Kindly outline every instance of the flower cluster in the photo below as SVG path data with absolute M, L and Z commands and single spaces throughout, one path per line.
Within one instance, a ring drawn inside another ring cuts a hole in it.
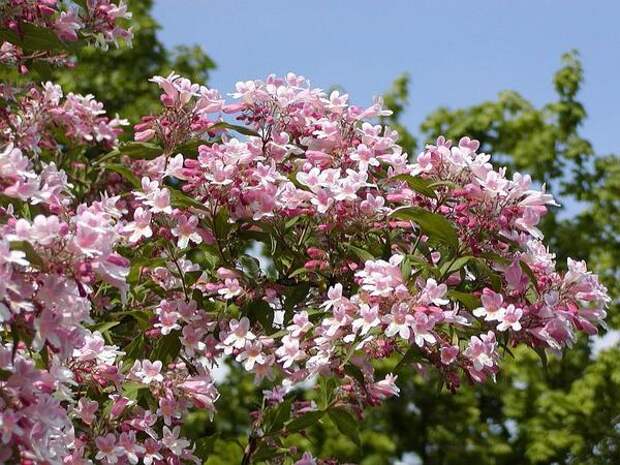
M 96 143 L 111 147 L 117 145 L 119 136 L 122 132 L 122 127 L 127 124 L 126 120 L 108 117 L 101 103 L 95 100 L 91 94 L 84 96 L 78 94 L 70 93 L 65 96 L 60 86 L 47 82 L 40 86 L 32 86 L 26 89 L 18 89 L 6 84 L 0 85 L 0 101 L 2 105 L 0 112 L 0 141 L 4 145 L 11 142 L 20 149 L 38 154 L 43 150 L 58 150 L 69 143 L 78 146 Z M 57 131 L 62 131 L 63 139 L 59 140 Z
M 19 90 L 1 86 L 0 131 L 0 461 L 45 464 L 158 465 L 200 462 L 205 453 L 180 432 L 187 414 L 200 408 L 215 417 L 219 395 L 212 370 L 218 365 L 235 363 L 253 375 L 263 393 L 262 406 L 253 416 L 243 463 L 251 463 L 257 450 L 282 454 L 281 438 L 335 408 L 338 415 L 361 415 L 364 409 L 399 394 L 398 376 L 407 376 L 407 367 L 435 371 L 453 391 L 465 382 L 486 382 L 500 374 L 502 349 L 522 345 L 558 353 L 573 343 L 579 332 L 593 335 L 606 316 L 608 293 L 583 262 L 569 259 L 563 272 L 545 245 L 538 224 L 555 200 L 524 175 L 495 168 L 474 139 L 463 138 L 456 144 L 441 137 L 414 158 L 403 152 L 396 131 L 375 122 L 387 113 L 379 99 L 367 108 L 350 105 L 348 95 L 313 88 L 296 74 L 238 83 L 229 103 L 216 91 L 173 74 L 151 80 L 162 89 L 162 113 L 141 118 L 131 143 L 118 143 L 123 119 L 109 119 L 92 96 L 63 95 L 59 87 L 50 83 Z M 84 24 L 113 41 L 115 20 L 126 12 L 106 1 L 87 1 L 85 13 L 59 12 L 57 2 L 3 1 L 9 28 L 25 23 L 53 28 L 63 40 L 72 40 Z M 301 400 L 293 389 L 318 377 L 329 377 L 320 404 Z M 318 464 L 311 454 L 293 452 L 298 465 Z M 261 243 L 269 264 L 255 256 L 256 245 Z M 393 373 L 376 369 L 379 358 Z
M 109 0 L 88 0 L 84 2 L 72 2 L 64 0 L 3 0 L 0 4 L 0 27 L 9 32 L 8 39 L 0 43 L 0 63 L 16 65 L 22 73 L 28 72 L 28 63 L 37 60 L 57 64 L 66 63 L 68 54 L 61 46 L 64 42 L 74 42 L 80 39 L 90 39 L 99 46 L 105 48 L 111 43 L 118 45 L 120 40 L 130 43 L 132 39 L 132 31 L 121 25 L 121 20 L 131 19 L 131 15 L 124 1 L 114 3 Z M 30 43 L 31 36 L 38 36 L 49 32 L 56 36 L 58 41 L 52 49 L 44 50 L 40 49 L 40 41 L 36 46 Z

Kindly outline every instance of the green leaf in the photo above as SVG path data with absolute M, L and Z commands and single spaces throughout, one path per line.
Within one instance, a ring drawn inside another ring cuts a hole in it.
M 150 160 L 158 157 L 163 154 L 163 148 L 156 144 L 145 142 L 137 142 L 133 141 L 131 142 L 127 142 L 121 145 L 118 150 L 121 154 L 133 159 L 139 159 Z
M 279 448 L 266 444 L 260 444 L 252 456 L 252 463 L 257 463 L 267 461 L 274 458 L 279 455 L 289 451 L 287 449 Z
M 305 267 L 300 267 L 293 271 L 288 277 L 288 278 L 292 278 L 299 275 L 306 274 L 309 272 Z
M 493 290 L 498 291 L 501 289 L 502 283 L 501 277 L 492 269 L 489 266 L 485 261 L 479 258 L 471 260 L 470 264 L 475 268 L 476 276 L 480 278 L 486 278 L 489 284 Z
M 164 365 L 169 363 L 177 357 L 181 348 L 181 342 L 179 336 L 178 331 L 174 331 L 169 334 L 160 337 L 155 346 L 151 355 L 151 360 L 161 360 Z
M 319 379 L 319 392 L 318 405 L 320 409 L 326 409 L 332 401 L 336 394 L 336 390 L 338 387 L 338 381 L 332 376 L 321 376 Z
M 295 306 L 306 298 L 309 292 L 310 286 L 308 283 L 300 283 L 296 285 L 288 288 L 285 292 L 284 310 L 292 310 Z
M 45 264 L 43 260 L 40 256 L 36 251 L 30 242 L 26 241 L 11 241 L 10 246 L 11 250 L 17 250 L 21 251 L 25 253 L 26 258 L 30 264 L 39 268 L 43 268 Z
M 275 433 L 282 429 L 286 421 L 290 420 L 292 399 L 293 398 L 289 398 L 277 405 L 268 409 L 265 413 L 263 423 L 266 433 Z
M 251 278 L 255 280 L 259 278 L 261 271 L 260 264 L 259 260 L 255 257 L 245 254 L 239 257 L 239 261 L 245 273 Z
M 194 139 L 189 141 L 175 147 L 175 152 L 180 153 L 186 158 L 196 158 L 198 150 L 201 145 L 208 145 L 207 141 L 200 139 Z
M 359 423 L 348 411 L 339 407 L 328 410 L 328 415 L 339 431 L 353 441 L 358 446 L 362 445 L 361 444 L 358 427 Z
M 324 416 L 325 412 L 321 410 L 316 411 L 311 411 L 304 414 L 291 420 L 286 426 L 287 432 L 292 433 L 297 432 L 305 429 L 315 424 Z
M 252 323 L 259 322 L 264 330 L 269 334 L 274 332 L 273 324 L 274 310 L 270 307 L 268 303 L 261 299 L 257 299 L 248 303 L 244 306 L 242 311 Z
M 11 30 L 5 29 L 0 29 L 0 42 L 5 40 L 19 46 L 27 51 L 42 51 L 46 50 L 59 51 L 67 51 L 75 47 L 59 39 L 57 35 L 49 28 L 40 27 L 30 23 L 22 22 L 20 25 L 22 35 L 17 34 Z
M 537 353 L 541 361 L 544 371 L 547 372 L 548 368 L 548 359 L 546 351 L 547 350 L 543 347 L 534 347 L 535 352 Z
M 93 331 L 98 331 L 101 333 L 107 332 L 108 331 L 114 327 L 120 324 L 120 321 L 112 321 L 108 322 L 102 322 L 91 326 L 90 330 Z
M 352 364 L 347 364 L 344 369 L 345 373 L 353 378 L 362 386 L 364 386 L 366 382 L 363 374 L 361 370 L 356 366 Z
M 225 122 L 219 122 L 210 127 L 209 130 L 216 129 L 226 129 L 235 131 L 241 134 L 249 136 L 260 137 L 260 134 L 251 129 L 244 126 L 236 125 Z
M 188 196 L 179 190 L 171 187 L 167 187 L 170 192 L 171 204 L 178 208 L 193 208 L 204 211 L 209 212 L 209 209 L 204 205 L 198 201 Z
M 368 260 L 374 260 L 375 258 L 373 254 L 359 247 L 358 247 L 351 244 L 349 245 L 348 246 L 348 250 L 364 262 Z
M 457 258 L 453 261 L 448 261 L 441 267 L 440 271 L 442 276 L 448 276 L 464 267 L 473 257 L 471 256 L 465 256 Z
M 126 180 L 135 188 L 141 188 L 141 182 L 139 178 L 127 167 L 120 164 L 115 164 L 107 163 L 104 165 L 107 170 L 113 171 L 119 174 Z
M 401 264 L 400 268 L 401 270 L 401 274 L 404 281 L 407 282 L 411 276 L 412 269 L 412 265 L 411 261 L 407 255 Z
M 140 359 L 144 351 L 145 341 L 144 334 L 138 334 L 123 350 L 126 354 L 123 358 L 123 363 L 127 365 L 132 365 L 135 360 Z
M 453 290 L 449 290 L 447 293 L 447 296 L 452 299 L 456 300 L 463 304 L 468 310 L 472 310 L 481 307 L 481 302 L 479 298 L 472 294 L 467 293 Z
M 141 390 L 147 390 L 150 388 L 140 383 L 131 381 L 123 384 L 123 388 L 122 388 L 124 396 L 132 400 L 137 400 Z
M 227 207 L 221 207 L 217 212 L 214 221 L 214 232 L 218 238 L 222 239 L 226 238 L 232 226 L 228 221 L 229 219 L 229 213 Z
M 389 182 L 394 181 L 402 181 L 406 182 L 410 189 L 423 195 L 429 197 L 434 198 L 436 197 L 434 189 L 431 187 L 432 181 L 418 176 L 414 176 L 406 174 L 402 174 L 395 176 L 388 179 Z
M 396 218 L 415 222 L 425 234 L 429 236 L 429 241 L 443 245 L 449 248 L 453 254 L 459 248 L 459 241 L 457 232 L 452 223 L 440 214 L 434 213 L 418 207 L 401 207 L 393 211 L 389 216 Z

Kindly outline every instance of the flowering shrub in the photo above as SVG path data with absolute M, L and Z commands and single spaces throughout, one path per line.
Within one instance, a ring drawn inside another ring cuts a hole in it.
M 264 389 L 245 447 L 243 462 L 318 464 L 311 454 L 287 450 L 282 440 L 328 417 L 342 433 L 359 442 L 355 422 L 365 409 L 398 394 L 398 371 L 407 366 L 438 371 L 448 389 L 495 379 L 503 356 L 519 344 L 559 353 L 573 342 L 577 332 L 595 333 L 605 317 L 608 293 L 582 262 L 568 260 L 566 273 L 560 273 L 536 226 L 554 200 L 525 175 L 494 168 L 488 155 L 477 152 L 479 142 L 463 137 L 456 145 L 442 137 L 413 159 L 400 149 L 397 132 L 372 122 L 386 114 L 379 99 L 367 109 L 349 104 L 347 95 L 311 88 L 303 77 L 292 75 L 238 83 L 228 102 L 217 92 L 173 74 L 151 80 L 162 89 L 160 114 L 145 116 L 135 127 L 133 142 L 119 143 L 124 120 L 109 117 L 92 96 L 66 95 L 52 83 L 19 88 L 2 83 L 0 98 L 0 312 L 2 343 L 0 350 L 0 460 L 10 463 L 68 464 L 178 464 L 206 459 L 212 438 L 191 443 L 180 430 L 187 413 L 200 408 L 216 416 L 218 393 L 212 372 L 221 363 L 239 363 Z M 81 15 L 74 28 L 55 2 L 0 2 L 15 13 L 5 21 L 46 27 L 68 41 L 83 23 L 112 41 L 116 37 L 114 19 L 126 15 L 123 8 L 103 1 L 83 1 L 82 14 L 109 14 L 103 32 Z M 317 380 L 318 402 L 298 402 L 294 387 Z M 394 373 L 378 376 L 373 361 L 397 358 Z M 269 266 L 248 252 L 254 244 L 262 244 Z

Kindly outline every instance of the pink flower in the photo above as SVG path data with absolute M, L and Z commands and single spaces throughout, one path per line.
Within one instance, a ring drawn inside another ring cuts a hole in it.
M 391 312 L 383 317 L 383 322 L 387 324 L 385 331 L 386 336 L 391 337 L 397 334 L 403 339 L 408 340 L 411 334 L 411 328 L 415 325 L 416 321 L 413 315 L 410 314 L 408 308 L 405 306 L 393 306 Z
M 441 362 L 446 365 L 453 363 L 456 359 L 460 350 L 458 346 L 454 346 L 450 345 L 451 346 L 445 346 L 441 348 L 440 353 Z
M 147 438 L 144 443 L 144 452 L 143 459 L 144 465 L 151 465 L 157 461 L 163 460 L 163 456 L 159 452 L 161 448 L 160 443 L 150 438 Z
M 300 349 L 300 340 L 287 335 L 282 338 L 281 345 L 275 352 L 278 357 L 278 361 L 283 364 L 283 368 L 289 368 L 294 363 L 302 360 L 307 357 L 306 353 Z
M 355 332 L 359 331 L 362 336 L 366 335 L 372 328 L 379 326 L 381 322 L 379 318 L 379 310 L 377 306 L 370 306 L 366 304 L 361 304 L 359 311 L 360 317 L 352 322 L 352 327 Z
M 228 300 L 233 298 L 239 295 L 243 292 L 243 288 L 240 285 L 238 280 L 234 278 L 230 279 L 225 279 L 224 283 L 224 287 L 220 288 L 218 291 L 219 294 L 223 296 L 224 299 Z
M 135 362 L 131 370 L 134 375 L 144 384 L 150 384 L 154 382 L 163 382 L 163 376 L 161 373 L 162 363 L 159 359 L 154 362 L 145 359 L 145 360 Z
M 59 37 L 64 40 L 70 41 L 74 41 L 78 39 L 78 36 L 76 31 L 80 30 L 83 26 L 76 14 L 73 12 L 61 12 L 61 13 L 55 24 L 55 29 Z
M 108 435 L 95 437 L 95 442 L 97 449 L 95 459 L 100 460 L 105 460 L 109 464 L 116 464 L 120 457 L 124 455 L 124 450 L 116 445 L 116 436 L 112 433 L 106 434 Z
M 78 406 L 75 410 L 76 412 L 83 422 L 90 426 L 95 419 L 95 413 L 98 408 L 98 401 L 91 401 L 85 398 L 81 398 L 78 402 Z
M 256 363 L 263 364 L 266 360 L 265 356 L 262 351 L 263 349 L 261 342 L 257 341 L 252 342 L 247 340 L 245 344 L 244 350 L 237 355 L 236 360 L 239 362 L 243 362 L 243 366 L 247 371 L 251 371 Z
M 181 456 L 190 445 L 189 441 L 185 439 L 180 437 L 180 426 L 176 426 L 172 431 L 165 425 L 163 428 L 163 433 L 162 444 L 170 450 L 173 454 L 177 456 Z
M 177 246 L 182 249 L 186 248 L 191 240 L 195 244 L 202 244 L 202 238 L 197 231 L 198 222 L 198 218 L 192 215 L 188 217 L 184 215 L 178 215 L 176 218 L 177 224 L 171 231 L 174 236 L 178 238 Z
M 134 213 L 134 221 L 125 225 L 125 232 L 131 234 L 128 240 L 132 243 L 138 242 L 142 237 L 149 238 L 152 236 L 152 230 L 150 226 L 152 215 L 150 211 L 145 211 L 142 207 L 138 207 Z
M 436 342 L 436 338 L 431 332 L 434 326 L 434 320 L 432 319 L 426 314 L 422 312 L 416 312 L 414 318 L 413 326 L 414 338 L 416 344 L 421 347 L 426 343 L 433 344 Z
M 124 455 L 129 461 L 132 465 L 136 465 L 139 462 L 138 455 L 142 455 L 145 450 L 146 449 L 136 442 L 136 433 L 133 431 L 129 432 L 124 432 L 119 436 L 118 443 L 118 447 L 122 449 Z
M 443 283 L 438 285 L 435 279 L 429 278 L 426 282 L 425 287 L 421 291 L 418 297 L 418 302 L 423 305 L 433 304 L 439 306 L 448 304 L 449 300 L 444 298 L 447 292 L 447 285 Z
M 473 314 L 477 317 L 484 317 L 485 321 L 496 321 L 500 319 L 502 305 L 503 303 L 503 298 L 501 294 L 496 293 L 488 288 L 484 288 L 481 299 L 483 306 L 473 310 Z
M 356 277 L 362 278 L 362 288 L 374 296 L 386 297 L 396 292 L 406 292 L 402 279 L 401 271 L 399 266 L 405 256 L 401 255 L 393 255 L 388 262 L 381 260 L 374 261 L 370 260 L 366 261 L 364 270 L 357 272 Z
M 173 418 L 181 419 L 182 414 L 179 403 L 173 398 L 167 397 L 163 397 L 159 399 L 159 408 L 156 415 L 163 416 L 165 425 L 170 426 Z
M 514 306 L 512 303 L 503 309 L 499 318 L 500 323 L 498 324 L 497 329 L 500 331 L 506 331 L 507 329 L 511 329 L 514 331 L 520 331 L 522 328 L 520 321 L 523 314 L 523 310 Z
M 343 286 L 339 283 L 337 283 L 328 289 L 327 296 L 328 297 L 321 305 L 321 307 L 325 307 L 326 311 L 332 308 L 336 310 L 347 300 L 342 297 Z
M 489 368 L 494 366 L 496 356 L 495 349 L 496 345 L 494 332 L 489 331 L 488 335 L 475 336 L 471 337 L 468 347 L 465 349 L 464 354 L 473 364 L 474 369 L 479 372 L 486 368 Z
M 229 327 L 230 331 L 223 341 L 226 353 L 231 353 L 232 348 L 239 349 L 245 348 L 246 342 L 252 341 L 257 337 L 249 330 L 250 326 L 250 320 L 246 317 L 242 317 L 240 321 L 233 319 L 229 322 Z
M 396 383 L 398 376 L 391 374 L 387 374 L 383 380 L 376 382 L 371 386 L 370 390 L 373 395 L 380 399 L 384 399 L 389 397 L 398 396 L 400 391 Z

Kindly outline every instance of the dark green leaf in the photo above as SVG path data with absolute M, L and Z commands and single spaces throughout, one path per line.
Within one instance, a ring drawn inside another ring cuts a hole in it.
M 260 444 L 256 451 L 252 456 L 252 463 L 257 463 L 269 460 L 274 458 L 288 451 L 288 449 L 279 448 L 266 444 Z
M 274 329 L 273 326 L 274 310 L 270 307 L 268 303 L 260 299 L 247 303 L 243 308 L 243 312 L 251 322 L 259 322 L 265 331 L 269 334 L 273 333 Z
M 122 144 L 118 149 L 122 155 L 125 155 L 133 159 L 141 159 L 150 160 L 158 157 L 162 155 L 163 151 L 162 147 L 156 144 L 145 142 L 135 142 L 133 141 Z
M 141 188 L 141 181 L 130 169 L 123 165 L 106 163 L 105 168 L 111 171 L 113 171 L 119 174 L 126 180 L 135 188 Z
M 289 420 L 291 413 L 292 398 L 289 398 L 277 405 L 268 409 L 265 414 L 264 420 L 264 428 L 266 433 L 272 433 L 277 432 L 283 427 L 285 422 Z
M 287 431 L 290 433 L 297 432 L 305 429 L 315 424 L 323 417 L 325 412 L 320 410 L 318 411 L 314 411 L 308 412 L 300 416 L 295 418 L 289 422 L 286 426 Z
M 306 298 L 309 292 L 310 287 L 308 283 L 300 283 L 296 285 L 291 287 L 285 291 L 285 297 L 284 306 L 285 310 L 292 310 L 295 306 Z
M 339 407 L 328 410 L 328 415 L 339 431 L 353 441 L 356 445 L 360 446 L 361 444 L 358 427 L 359 423 L 348 411 Z
M 449 290 L 447 294 L 449 298 L 456 300 L 463 304 L 467 309 L 472 310 L 480 307 L 481 303 L 480 299 L 475 295 L 453 290 Z
M 261 273 L 260 264 L 259 260 L 255 257 L 245 254 L 239 257 L 239 261 L 244 271 L 248 276 L 254 280 L 258 279 Z
M 255 131 L 244 126 L 236 125 L 225 122 L 219 122 L 210 127 L 209 130 L 216 129 L 227 129 L 235 131 L 241 134 L 249 136 L 260 137 L 260 135 Z
M 320 409 L 325 409 L 329 406 L 336 394 L 336 390 L 338 387 L 338 383 L 336 379 L 332 376 L 321 376 L 318 381 L 319 385 L 319 394 L 318 405 Z
M 178 208 L 193 208 L 204 211 L 209 211 L 207 207 L 198 201 L 188 196 L 179 190 L 168 186 L 170 192 L 171 202 L 172 205 Z
M 434 189 L 431 187 L 432 181 L 422 178 L 418 176 L 414 176 L 406 174 L 401 174 L 390 178 L 389 177 L 388 181 L 402 181 L 406 182 L 410 189 L 423 195 L 429 197 L 434 198 L 436 197 Z
M 40 27 L 30 23 L 23 22 L 20 24 L 21 32 L 21 36 L 12 31 L 7 29 L 0 29 L 0 41 L 5 40 L 17 45 L 27 51 L 41 51 L 45 50 L 62 51 L 67 51 L 74 47 L 59 39 L 57 35 L 50 28 Z
M 358 247 L 351 244 L 349 245 L 348 246 L 348 250 L 364 262 L 368 260 L 374 260 L 375 258 L 372 253 L 369 252 L 359 247 Z
M 161 360 L 164 364 L 168 364 L 178 356 L 181 348 L 181 342 L 179 336 L 178 331 L 174 331 L 169 334 L 160 337 L 155 346 L 151 355 L 151 360 Z
M 440 271 L 442 276 L 448 276 L 464 267 L 473 257 L 471 256 L 465 256 L 457 258 L 453 261 L 448 261 L 442 266 Z
M 123 362 L 128 365 L 131 365 L 136 360 L 140 358 L 143 353 L 145 344 L 145 339 L 143 334 L 138 334 L 123 350 L 126 354 L 123 358 Z
M 418 207 L 403 207 L 395 210 L 389 216 L 415 222 L 428 237 L 432 243 L 438 243 L 449 248 L 452 253 L 457 252 L 459 245 L 459 241 L 457 232 L 452 223 L 440 214 L 434 213 Z

